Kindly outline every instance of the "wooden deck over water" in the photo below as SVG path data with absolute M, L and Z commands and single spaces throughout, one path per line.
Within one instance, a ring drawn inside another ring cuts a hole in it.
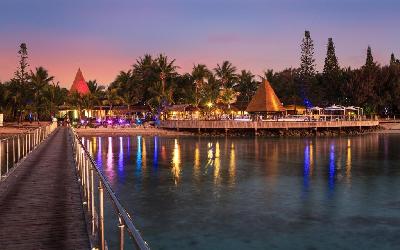
M 0 183 L 0 249 L 91 249 L 87 232 L 81 196 L 72 155 L 72 148 L 67 128 L 59 128 L 35 150 L 12 172 L 8 178 Z
M 291 129 L 314 128 L 334 128 L 357 127 L 371 127 L 379 125 L 379 121 L 372 120 L 364 121 L 315 121 L 307 122 L 271 121 L 243 121 L 221 120 L 216 121 L 214 120 L 207 121 L 195 120 L 165 120 L 160 123 L 160 128 L 177 129 L 237 129 Z

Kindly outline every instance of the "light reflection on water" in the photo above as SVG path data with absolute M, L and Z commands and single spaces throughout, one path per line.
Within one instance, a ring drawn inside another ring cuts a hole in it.
M 181 169 L 180 167 L 181 163 L 180 152 L 180 147 L 178 143 L 178 139 L 175 139 L 174 141 L 174 145 L 172 161 L 172 166 L 171 170 L 174 180 L 176 186 L 178 184 L 181 173 Z
M 389 249 L 400 242 L 394 232 L 400 230 L 400 200 L 399 196 L 400 172 L 399 136 L 374 134 L 361 137 L 281 139 L 253 138 L 144 137 L 140 136 L 126 137 L 91 137 L 86 143 L 128 212 L 135 215 L 137 226 L 154 249 L 263 249 L 267 248 L 288 249 L 295 247 L 299 249 L 318 248 L 324 249 L 351 248 L 355 247 Z

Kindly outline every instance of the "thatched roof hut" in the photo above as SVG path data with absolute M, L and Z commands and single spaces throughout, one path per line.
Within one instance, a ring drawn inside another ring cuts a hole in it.
M 88 86 L 86 82 L 80 69 L 81 68 L 79 68 L 76 74 L 75 79 L 71 87 L 70 92 L 70 93 L 75 92 L 82 96 L 90 94 L 90 91 Z
M 255 94 L 247 107 L 247 112 L 256 112 L 271 113 L 284 112 L 285 110 L 283 106 L 278 97 L 277 97 L 268 80 L 264 80 L 260 85 L 257 90 Z

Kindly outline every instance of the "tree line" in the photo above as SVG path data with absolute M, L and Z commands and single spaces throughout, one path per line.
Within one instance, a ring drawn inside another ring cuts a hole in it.
M 196 107 L 219 104 L 223 107 L 228 108 L 233 104 L 244 110 L 257 89 L 261 79 L 268 79 L 281 101 L 286 105 L 291 104 L 309 106 L 326 106 L 334 104 L 362 106 L 367 114 L 391 115 L 400 113 L 400 61 L 392 54 L 388 64 L 382 66 L 374 61 L 371 47 L 367 48 L 365 64 L 356 69 L 340 67 L 332 37 L 328 39 L 326 56 L 322 72 L 317 72 L 314 56 L 314 45 L 309 31 L 305 31 L 301 44 L 300 68 L 288 68 L 278 72 L 271 70 L 266 70 L 263 75 L 258 77 L 248 70 L 238 70 L 230 61 L 224 61 L 211 70 L 204 64 L 194 64 L 190 73 L 179 74 L 175 60 L 163 54 L 155 56 L 148 54 L 138 58 L 129 70 L 120 72 L 112 83 L 106 87 L 95 80 L 88 81 L 89 95 L 81 96 L 77 93 L 71 93 L 54 81 L 54 77 L 49 75 L 48 71 L 42 67 L 38 67 L 33 71 L 29 69 L 27 44 L 21 44 L 18 52 L 19 64 L 12 79 L 0 85 L 0 112 L 4 113 L 7 120 L 22 120 L 33 115 L 42 120 L 48 119 L 56 114 L 60 107 L 65 106 L 81 109 L 102 105 L 113 107 L 117 105 L 147 105 L 157 114 L 170 104 L 191 104 Z

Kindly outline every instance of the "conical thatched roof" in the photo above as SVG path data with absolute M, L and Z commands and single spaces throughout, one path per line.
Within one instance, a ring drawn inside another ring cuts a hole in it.
M 278 97 L 277 97 L 268 80 L 264 80 L 260 85 L 257 90 L 255 94 L 247 107 L 247 112 L 283 112 L 284 108 Z
M 71 87 L 70 92 L 70 93 L 74 92 L 78 92 L 81 96 L 89 94 L 90 92 L 89 88 L 86 82 L 80 69 L 81 68 L 79 68 L 76 74 L 75 79 Z

